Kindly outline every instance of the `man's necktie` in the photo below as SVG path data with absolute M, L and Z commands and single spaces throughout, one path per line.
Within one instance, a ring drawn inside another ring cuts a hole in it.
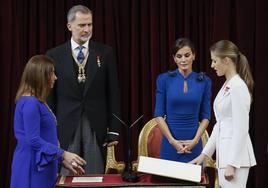
M 77 57 L 78 62 L 81 64 L 83 63 L 83 61 L 85 58 L 84 54 L 82 50 L 84 47 L 82 46 L 77 47 L 79 48 L 79 51 Z

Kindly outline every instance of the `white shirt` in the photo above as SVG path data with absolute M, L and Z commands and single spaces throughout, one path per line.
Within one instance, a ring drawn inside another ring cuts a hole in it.
M 71 46 L 72 52 L 75 56 L 76 58 L 79 52 L 79 47 L 80 45 L 76 43 L 73 39 L 72 37 L 71 40 Z M 87 53 L 89 49 L 88 44 L 89 44 L 89 40 L 87 41 L 81 46 L 85 47 L 82 49 L 82 51 L 84 55 L 87 54 Z

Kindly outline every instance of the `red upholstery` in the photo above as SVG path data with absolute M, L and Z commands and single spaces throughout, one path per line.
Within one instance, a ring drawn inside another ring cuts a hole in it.
M 150 157 L 159 158 L 160 156 L 160 147 L 162 139 L 162 133 L 159 127 L 157 126 L 155 126 L 151 131 L 149 135 L 148 136 L 147 149 L 148 147 L 148 156 Z

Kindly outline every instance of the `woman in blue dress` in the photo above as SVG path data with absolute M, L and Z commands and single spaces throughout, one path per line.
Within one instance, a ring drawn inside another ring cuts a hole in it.
M 53 188 L 55 185 L 58 167 L 58 162 L 62 161 L 65 166 L 71 171 L 76 174 L 81 174 L 85 172 L 82 167 L 86 162 L 76 154 L 65 151 L 60 148 L 58 144 L 56 122 L 56 118 L 46 104 L 45 100 L 54 83 L 57 78 L 54 73 L 54 66 L 52 60 L 45 56 L 41 55 L 38 55 L 31 58 L 27 64 L 24 70 L 19 88 L 15 99 L 16 105 L 14 120 L 14 130 L 17 143 L 13 156 L 11 180 L 11 188 Z
M 157 81 L 155 115 L 156 119 L 163 134 L 163 137 L 160 150 L 160 158 L 163 159 L 184 162 L 189 162 L 200 154 L 202 150 L 202 145 L 201 136 L 208 126 L 211 114 L 210 104 L 211 96 L 211 79 L 203 73 L 197 73 L 193 71 L 192 66 L 193 62 L 195 59 L 195 50 L 192 42 L 186 38 L 179 38 L 175 43 L 172 54 L 175 62 L 179 68 L 176 70 L 158 75 Z

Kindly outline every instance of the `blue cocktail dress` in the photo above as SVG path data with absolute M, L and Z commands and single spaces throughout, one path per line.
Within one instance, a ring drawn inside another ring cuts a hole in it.
M 14 152 L 12 165 L 11 188 L 54 188 L 56 182 L 56 178 L 58 167 L 58 161 L 61 157 L 64 151 L 58 147 L 58 143 L 56 125 L 56 119 L 45 104 L 41 102 L 36 98 L 32 96 L 23 96 L 17 101 L 14 118 L 14 131 L 17 142 L 17 145 Z
M 197 130 L 199 126 L 199 122 L 204 119 L 210 119 L 211 113 L 210 105 L 211 93 L 211 81 L 209 77 L 203 74 L 194 72 L 190 73 L 186 78 L 177 69 L 173 71 L 165 73 L 159 75 L 157 79 L 156 100 L 155 113 L 155 117 L 162 117 L 166 116 L 166 122 L 171 133 L 175 139 L 180 140 L 190 140 L 194 138 L 196 134 Z M 198 143 L 192 150 L 190 154 L 178 154 L 174 147 L 169 143 L 165 136 L 163 136 L 160 151 L 160 158 L 168 160 L 183 162 L 189 162 L 200 154 L 202 150 L 202 143 L 201 138 Z M 188 90 L 185 94 L 184 90 L 184 80 L 187 82 Z

